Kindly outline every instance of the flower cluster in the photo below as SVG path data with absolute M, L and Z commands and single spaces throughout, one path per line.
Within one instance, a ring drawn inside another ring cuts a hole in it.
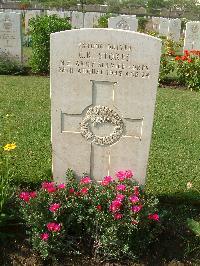
M 30 200 L 31 199 L 36 197 L 37 195 L 37 193 L 35 192 L 21 192 L 19 196 L 20 198 L 21 199 L 25 202 L 29 202 Z
M 16 143 L 9 143 L 7 144 L 3 147 L 4 151 L 9 151 L 15 149 L 17 147 Z
M 143 190 L 133 178 L 134 174 L 131 170 L 122 170 L 117 172 L 114 177 L 106 176 L 99 183 L 93 182 L 89 176 L 85 176 L 78 181 L 76 178 L 69 178 L 65 184 L 57 184 L 54 182 L 43 182 L 40 189 L 37 193 L 33 192 L 21 192 L 19 196 L 22 203 L 24 216 L 32 227 L 32 233 L 34 235 L 36 250 L 39 240 L 46 249 L 51 244 L 53 240 L 58 242 L 67 237 L 66 232 L 74 232 L 74 228 L 84 228 L 80 232 L 81 236 L 77 237 L 69 236 L 69 242 L 71 246 L 71 239 L 84 239 L 84 233 L 87 237 L 91 234 L 92 238 L 94 237 L 103 241 L 100 245 L 102 247 L 105 239 L 108 239 L 107 245 L 112 245 L 107 234 L 110 228 L 116 227 L 116 232 L 123 230 L 128 233 L 132 232 L 133 236 L 135 235 L 134 229 L 139 233 L 138 230 L 142 229 L 154 224 L 159 224 L 160 218 L 156 207 L 157 201 L 153 199 L 148 200 Z M 34 197 L 34 201 L 29 200 Z M 115 235 L 116 239 L 120 236 Z M 36 219 L 40 219 L 39 223 Z M 94 234 L 100 234 L 97 236 Z
M 182 56 L 176 56 L 175 59 L 177 61 L 187 61 L 188 63 L 192 63 L 194 59 L 195 55 L 196 56 L 200 57 L 200 51 L 194 50 L 188 51 L 190 50 L 184 50 L 184 55 Z
M 183 56 L 176 56 L 174 62 L 175 67 L 177 75 L 178 82 L 182 85 L 183 85 L 189 88 L 189 89 L 199 91 L 200 89 L 200 74 L 199 76 L 200 70 L 200 51 L 196 50 L 190 50 L 192 51 L 185 50 Z

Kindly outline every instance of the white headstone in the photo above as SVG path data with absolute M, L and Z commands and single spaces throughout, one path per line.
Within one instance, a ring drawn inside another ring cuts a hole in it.
M 200 50 L 200 22 L 198 21 L 194 21 L 186 23 L 186 27 L 184 43 L 184 50 Z
M 138 25 L 138 20 L 137 20 L 135 15 L 130 16 L 128 15 L 119 15 L 121 16 L 111 17 L 108 20 L 108 28 L 119 29 L 134 31 L 137 31 Z
M 169 23 L 168 34 L 168 38 L 173 40 L 177 42 L 178 42 L 180 38 L 181 26 L 181 20 L 179 19 L 170 19 Z
M 84 15 L 84 28 L 93 28 L 94 25 L 93 22 L 94 15 L 93 12 L 86 12 Z
M 14 58 L 20 61 L 22 60 L 22 41 L 21 20 L 21 14 L 17 13 L 0 13 L 0 53 L 5 53 Z
M 42 15 L 42 11 L 38 10 L 33 10 L 31 11 L 26 11 L 25 16 L 25 33 L 28 33 L 29 31 L 29 23 L 30 19 L 34 18 L 38 16 Z
M 153 29 L 154 31 L 158 33 L 159 31 L 160 18 L 158 17 L 152 17 Z
M 159 35 L 162 36 L 168 36 L 169 19 L 165 18 L 160 17 L 162 18 L 160 18 L 159 31 Z
M 146 170 L 148 159 L 158 79 L 161 48 L 161 40 L 151 36 L 130 31 L 109 29 L 82 29 L 55 33 L 51 34 L 51 80 L 52 126 L 53 172 L 54 177 L 59 183 L 63 181 L 67 168 L 72 168 L 79 177 L 84 173 L 88 173 L 98 181 L 107 175 L 113 175 L 117 170 L 134 169 L 136 179 L 141 183 L 145 183 Z
M 75 11 L 73 11 L 72 13 L 71 24 L 72 22 L 72 27 L 77 29 L 85 27 L 84 26 L 84 13 Z
M 50 16 L 55 15 L 61 18 L 65 18 L 66 16 L 65 12 L 61 11 L 51 10 L 47 10 L 47 15 Z

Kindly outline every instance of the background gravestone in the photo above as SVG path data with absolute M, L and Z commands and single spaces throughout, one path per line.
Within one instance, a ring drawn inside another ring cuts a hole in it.
M 5 53 L 14 58 L 20 61 L 22 61 L 22 42 L 21 21 L 21 14 L 17 13 L 0 13 L 0 53 Z
M 159 31 L 159 35 L 162 36 L 168 36 L 169 19 L 165 18 L 160 17 L 162 18 L 160 18 Z
M 25 33 L 28 33 L 29 31 L 29 20 L 38 16 L 41 16 L 42 15 L 42 11 L 38 10 L 34 10 L 30 11 L 26 11 L 25 16 Z
M 47 15 L 50 16 L 55 15 L 61 18 L 65 18 L 66 16 L 65 12 L 61 11 L 51 10 L 47 10 Z
M 186 27 L 184 43 L 184 50 L 200 50 L 200 22 L 198 21 L 194 21 L 186 23 Z
M 80 29 L 51 34 L 51 91 L 52 113 L 52 138 L 53 160 L 53 175 L 56 181 L 63 182 L 67 168 L 72 168 L 79 177 L 85 171 L 98 181 L 107 175 L 112 175 L 120 169 L 133 169 L 137 180 L 141 183 L 145 182 L 146 171 L 151 135 L 159 69 L 161 40 L 147 35 L 129 31 L 108 29 Z
M 179 19 L 170 19 L 169 23 L 168 34 L 168 38 L 173 40 L 177 42 L 178 42 L 180 38 L 181 26 L 181 20 Z
M 84 13 L 75 11 L 72 12 L 71 23 L 73 28 L 77 28 L 77 29 L 85 27 L 84 26 Z
M 119 29 L 134 31 L 137 31 L 138 25 L 138 20 L 137 20 L 135 15 L 119 15 L 121 16 L 114 17 L 110 17 L 108 20 L 108 28 Z
M 153 29 L 154 31 L 158 33 L 159 31 L 160 18 L 158 17 L 152 17 Z

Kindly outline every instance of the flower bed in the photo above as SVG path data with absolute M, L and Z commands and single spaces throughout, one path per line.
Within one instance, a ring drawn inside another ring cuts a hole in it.
M 93 182 L 90 177 L 84 176 L 79 182 L 74 176 L 71 170 L 67 170 L 67 183 L 58 185 L 53 182 L 44 182 L 38 192 L 21 192 L 19 196 L 20 200 L 22 216 L 28 228 L 33 246 L 41 255 L 44 258 L 66 254 L 88 253 L 96 258 L 100 258 L 105 260 L 116 259 L 134 259 L 142 255 L 159 234 L 161 227 L 160 217 L 157 208 L 158 200 L 152 197 L 147 197 L 142 187 L 134 180 L 132 171 L 119 171 L 114 178 L 110 176 L 106 176 L 100 183 Z

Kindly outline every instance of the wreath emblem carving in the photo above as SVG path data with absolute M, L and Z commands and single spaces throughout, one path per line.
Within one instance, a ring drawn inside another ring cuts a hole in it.
M 88 109 L 84 118 L 80 124 L 81 131 L 81 135 L 87 139 L 88 140 L 95 144 L 104 146 L 105 145 L 110 145 L 114 143 L 119 140 L 123 132 L 124 128 L 124 124 L 122 120 L 118 114 L 114 111 L 108 107 L 104 106 L 93 106 L 95 107 L 91 107 Z M 95 126 L 102 123 L 109 123 L 115 126 L 113 132 L 108 136 L 98 136 L 93 133 L 90 126 L 91 123 L 94 127 Z

